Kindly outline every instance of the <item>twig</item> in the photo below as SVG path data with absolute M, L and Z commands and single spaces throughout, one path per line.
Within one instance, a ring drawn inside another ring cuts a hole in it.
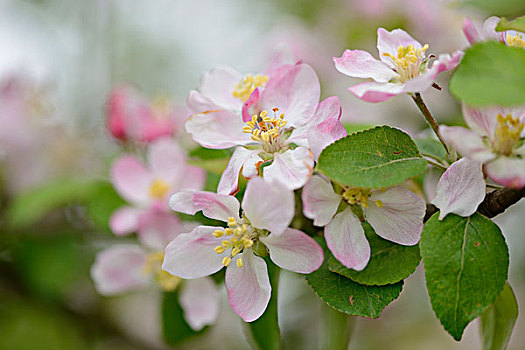
M 439 126 L 424 102 L 420 94 L 421 93 L 415 93 L 410 95 L 422 113 L 426 120 L 444 147 L 448 155 L 450 153 L 446 144 L 442 138 L 439 132 Z

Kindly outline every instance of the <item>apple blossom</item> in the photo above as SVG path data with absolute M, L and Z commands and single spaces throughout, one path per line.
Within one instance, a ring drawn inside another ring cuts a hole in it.
M 493 16 L 485 20 L 481 32 L 477 30 L 471 20 L 467 16 L 463 23 L 463 31 L 469 43 L 473 45 L 478 42 L 491 41 L 496 41 L 504 43 L 508 46 L 512 47 L 525 48 L 525 42 L 524 33 L 512 30 L 497 32 L 496 27 L 500 21 L 500 17 Z
M 380 57 L 380 61 L 376 59 L 367 52 L 360 50 L 346 50 L 340 58 L 334 57 L 333 60 L 338 71 L 351 77 L 364 78 L 372 78 L 374 82 L 365 82 L 348 88 L 352 93 L 362 100 L 369 102 L 382 102 L 400 94 L 421 92 L 426 90 L 432 86 L 438 74 L 456 67 L 463 55 L 459 50 L 450 55 L 446 54 L 442 55 L 429 67 L 429 58 L 425 54 L 429 47 L 428 45 L 422 45 L 403 30 L 397 29 L 390 32 L 379 27 L 377 46 Z
M 173 210 L 189 214 L 202 210 L 203 214 L 210 218 L 227 222 L 228 227 L 199 226 L 191 232 L 178 235 L 166 248 L 164 262 L 162 268 L 168 272 L 186 279 L 198 278 L 212 274 L 226 266 L 226 275 L 225 280 L 229 303 L 233 310 L 247 322 L 251 322 L 259 318 L 266 308 L 270 298 L 271 290 L 266 264 L 262 257 L 269 253 L 271 259 L 278 267 L 300 273 L 309 273 L 320 267 L 323 261 L 323 250 L 312 238 L 301 231 L 288 227 L 293 218 L 295 209 L 293 192 L 279 183 L 269 183 L 259 177 L 248 182 L 242 203 L 243 214 L 239 215 L 240 204 L 234 196 L 190 190 L 184 190 L 173 195 L 170 200 L 170 205 Z
M 483 163 L 486 174 L 495 182 L 509 188 L 519 189 L 525 186 L 525 146 L 523 142 L 525 135 L 525 111 L 524 107 L 506 108 L 497 107 L 476 109 L 463 105 L 463 117 L 470 128 L 441 126 L 440 131 L 445 141 L 454 146 L 459 153 L 472 160 Z
M 148 167 L 134 156 L 127 155 L 120 158 L 114 163 L 111 172 L 112 183 L 119 194 L 131 204 L 120 208 L 113 214 L 110 220 L 110 227 L 115 234 L 124 235 L 137 232 L 140 240 L 152 237 L 149 231 L 158 231 L 165 235 L 169 235 L 181 232 L 180 222 L 169 210 L 168 203 L 169 197 L 174 193 L 182 189 L 202 189 L 205 179 L 205 174 L 202 169 L 186 164 L 186 158 L 184 153 L 173 140 L 164 138 L 153 142 L 148 149 Z
M 327 246 L 338 260 L 346 266 L 360 271 L 365 268 L 370 258 L 370 247 L 359 219 L 352 209 L 362 208 L 367 220 L 378 235 L 387 240 L 404 245 L 414 245 L 419 241 L 423 227 L 423 219 L 425 214 L 426 206 L 423 199 L 402 187 L 398 186 L 382 190 L 369 189 L 353 187 L 343 187 L 341 193 L 334 192 L 331 182 L 318 175 L 314 175 L 302 190 L 303 211 L 305 216 L 314 220 L 313 225 L 325 227 L 324 233 Z

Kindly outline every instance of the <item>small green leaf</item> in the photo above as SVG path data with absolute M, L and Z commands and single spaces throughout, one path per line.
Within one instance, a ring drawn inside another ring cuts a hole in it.
M 496 27 L 496 31 L 502 31 L 513 30 L 521 32 L 525 32 L 525 16 L 521 16 L 509 22 L 506 18 L 501 18 L 497 26 Z
M 493 42 L 486 42 L 474 45 L 466 51 L 461 63 L 450 81 L 450 89 L 453 95 L 467 104 L 474 106 L 483 106 L 496 105 L 511 106 L 525 103 L 525 50 L 514 47 L 508 47 L 501 43 Z
M 346 267 L 334 257 L 330 256 L 328 263 L 329 270 L 344 276 L 358 283 L 369 285 L 383 285 L 396 283 L 404 279 L 414 272 L 420 261 L 419 247 L 417 245 L 411 246 L 405 246 L 393 243 L 383 239 L 376 234 L 373 229 L 368 223 L 364 223 L 363 227 L 371 247 L 371 255 L 370 260 L 366 268 L 361 271 L 357 271 Z
M 322 266 L 317 270 L 306 276 L 306 281 L 313 289 L 319 298 L 338 311 L 352 315 L 365 317 L 378 318 L 385 307 L 398 297 L 402 289 L 403 281 L 393 284 L 382 286 L 369 286 L 357 283 L 339 274 L 330 271 L 328 267 L 328 262 L 331 255 L 329 251 L 325 248 L 325 260 Z
M 432 139 L 413 139 L 418 148 L 421 154 L 433 157 L 433 158 L 442 159 L 442 160 L 447 159 L 447 153 L 443 146 L 439 141 Z
M 507 246 L 499 228 L 489 219 L 477 213 L 468 218 L 449 214 L 443 221 L 439 221 L 437 212 L 425 225 L 420 243 L 420 249 L 424 264 L 427 289 L 433 309 L 446 330 L 457 340 L 461 339 L 464 330 L 468 323 L 477 317 L 496 300 L 502 289 L 507 278 L 509 259 Z
M 324 149 L 319 158 L 318 169 L 334 181 L 343 185 L 368 188 L 378 188 L 392 186 L 403 182 L 409 178 L 418 175 L 426 170 L 426 161 L 421 156 L 415 144 L 409 136 L 401 130 L 386 126 L 381 126 L 372 129 L 349 135 L 335 142 Z
M 279 277 L 279 268 L 272 263 L 267 257 L 266 259 L 270 281 L 272 288 L 271 299 L 263 315 L 253 322 L 247 324 L 251 334 L 251 339 L 248 341 L 255 343 L 257 349 L 264 350 L 276 350 L 280 349 L 280 333 L 278 321 L 277 296 Z
M 485 311 L 481 316 L 481 327 L 483 342 L 483 350 L 505 350 L 509 341 L 516 321 L 518 316 L 518 306 L 516 298 L 512 289 L 507 282 L 494 304 Z
M 178 290 L 171 292 L 164 292 L 162 300 L 162 327 L 164 340 L 169 345 L 176 345 L 197 335 L 201 334 L 206 331 L 209 327 L 207 326 L 198 331 L 194 331 L 187 323 L 184 318 L 183 310 L 179 302 L 179 294 Z

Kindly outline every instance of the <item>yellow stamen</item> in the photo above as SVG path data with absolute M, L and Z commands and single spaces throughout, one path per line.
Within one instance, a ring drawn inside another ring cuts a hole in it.
M 421 65 L 425 58 L 425 51 L 430 47 L 426 44 L 421 48 L 416 48 L 412 45 L 404 46 L 401 45 L 397 47 L 397 56 L 393 55 L 389 53 L 383 53 L 383 55 L 390 58 L 394 63 L 396 72 L 399 74 L 401 82 L 405 82 L 420 75 L 420 71 Z
M 368 199 L 371 194 L 371 190 L 357 187 L 349 187 L 344 190 L 343 197 L 346 201 L 348 203 L 352 205 L 357 204 L 365 208 L 369 207 L 368 206 Z
M 155 252 L 147 255 L 145 263 L 143 267 L 143 272 L 147 275 L 152 275 L 159 286 L 162 290 L 167 291 L 172 291 L 176 289 L 181 280 L 179 277 L 170 274 L 162 269 L 162 263 L 164 259 L 164 252 Z
M 236 262 L 237 267 L 242 268 L 243 266 L 242 258 L 238 258 Z
M 523 34 L 519 33 L 518 33 L 514 36 L 513 36 L 509 34 L 506 35 L 506 41 L 508 46 L 520 48 L 525 48 L 525 41 L 523 37 Z
M 236 219 L 233 217 L 229 217 L 228 220 L 227 224 L 229 225 L 227 226 L 231 226 L 229 227 L 236 225 L 237 223 Z
M 375 206 L 378 206 L 379 208 L 383 208 L 383 202 L 381 200 L 377 200 L 373 202 L 377 205 Z
M 520 140 L 521 134 L 525 126 L 518 118 L 514 118 L 511 114 L 506 115 L 505 117 L 498 113 L 497 118 L 498 124 L 496 128 L 492 142 L 493 149 L 498 153 L 508 156 L 512 154 L 514 147 L 518 145 Z
M 222 246 L 219 246 L 215 247 L 215 249 L 216 253 L 221 254 L 225 251 L 225 248 Z
M 169 190 L 169 185 L 164 181 L 160 179 L 155 179 L 151 184 L 149 190 L 150 195 L 152 198 L 159 199 L 164 197 Z
M 219 230 L 215 230 L 213 234 L 214 237 L 219 238 L 222 236 L 223 236 L 223 231 Z
M 242 79 L 235 87 L 232 93 L 233 97 L 240 99 L 243 103 L 247 100 L 255 89 L 259 87 L 264 87 L 267 82 L 269 77 L 265 75 L 259 75 L 252 76 L 254 75 L 249 74 Z
M 231 261 L 231 258 L 229 257 L 224 257 L 222 261 L 222 265 L 224 266 L 228 266 Z

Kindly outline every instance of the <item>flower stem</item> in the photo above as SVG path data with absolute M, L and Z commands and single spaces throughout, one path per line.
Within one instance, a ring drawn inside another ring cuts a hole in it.
M 324 329 L 322 349 L 331 350 L 337 350 L 348 349 L 352 333 L 355 323 L 355 317 L 338 311 L 327 305 L 323 305 L 323 313 Z
M 415 93 L 410 95 L 422 113 L 428 123 L 446 150 L 447 154 L 449 154 L 448 148 L 446 144 L 442 138 L 439 132 L 439 126 L 424 102 L 420 93 Z

